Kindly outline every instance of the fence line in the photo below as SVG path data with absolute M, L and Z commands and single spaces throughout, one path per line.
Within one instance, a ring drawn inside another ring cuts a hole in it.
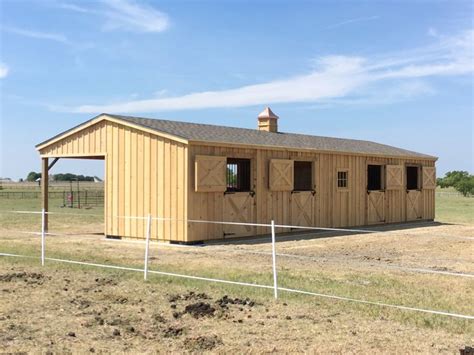
M 273 219 L 271 222 L 271 226 L 272 246 L 272 267 L 273 271 L 274 291 L 274 296 L 276 300 L 278 297 L 278 287 L 277 278 L 276 257 L 276 251 L 275 230 L 275 224 Z
M 159 221 L 170 221 L 192 223 L 203 223 L 208 224 L 227 225 L 248 226 L 263 227 L 267 227 L 271 228 L 273 224 L 261 223 L 245 223 L 241 222 L 221 221 L 198 220 L 188 219 L 181 219 L 158 217 L 154 217 L 151 219 Z M 276 228 L 297 229 L 312 230 L 341 231 L 342 232 L 367 233 L 380 233 L 384 231 L 380 231 L 361 229 L 333 228 L 325 227 L 308 227 L 304 226 L 284 225 L 274 224 L 275 229 Z M 136 216 L 114 216 L 115 218 L 132 219 L 139 219 L 144 220 L 148 217 Z
M 147 223 L 146 237 L 145 246 L 144 267 L 144 278 L 145 282 L 147 280 L 148 270 L 149 250 L 150 239 L 151 233 L 151 216 L 149 213 Z
M 98 214 L 82 213 L 78 213 L 58 212 L 50 212 L 48 211 L 44 213 L 47 215 L 56 215 L 77 216 L 91 216 L 104 217 L 104 214 Z M 25 214 L 43 214 L 41 213 L 43 212 L 39 211 L 17 210 L 19 211 L 0 211 L 0 213 L 6 213 Z
M 424 273 L 442 274 L 446 275 L 463 277 L 474 278 L 474 274 L 458 272 L 451 272 L 447 271 L 435 270 L 420 268 L 416 268 L 408 267 L 397 265 L 376 265 L 372 264 L 371 266 L 381 267 L 379 268 L 395 269 L 405 271 Z M 311 260 L 318 261 L 319 259 L 313 256 L 293 254 L 277 253 L 277 256 L 290 258 Z M 242 253 L 246 253 L 258 255 L 265 255 L 269 256 L 272 253 L 261 251 L 255 251 L 239 250 L 233 252 Z M 324 258 L 328 258 L 326 255 Z
M 313 292 L 282 287 L 278 287 L 278 290 L 293 293 L 313 296 L 357 303 L 404 310 L 426 313 L 430 314 L 447 316 L 457 318 L 474 320 L 474 316 L 441 311 L 418 308 L 364 300 L 346 297 Z M 183 278 L 196 280 L 235 285 L 259 288 L 268 289 L 274 289 L 274 286 L 219 279 L 210 278 L 174 273 L 161 271 L 149 270 L 148 272 L 153 274 Z M 69 260 L 54 258 L 46 258 L 46 260 L 65 263 L 82 265 L 114 269 L 138 272 L 143 273 L 144 269 L 119 266 Z M 16 254 L 0 253 L 1 256 L 14 257 L 35 258 L 35 257 Z
M 399 265 L 380 265 L 372 264 L 369 266 L 382 269 L 392 269 L 415 273 L 436 274 L 460 277 L 474 278 L 474 274 L 452 271 L 435 270 L 416 267 L 411 267 Z M 158 246 L 178 248 L 203 248 L 205 245 L 190 245 L 170 244 L 154 241 L 150 239 L 149 243 Z M 312 260 L 316 261 L 321 260 L 316 257 L 309 255 L 292 254 L 284 253 L 276 253 L 276 257 L 282 257 L 298 259 Z M 46 232 L 45 236 L 62 236 L 66 237 L 80 235 L 80 236 L 87 235 L 97 235 L 97 233 L 92 232 L 70 233 L 60 233 Z M 248 254 L 272 256 L 272 252 L 246 250 L 238 249 L 233 249 L 232 253 Z M 145 242 L 142 240 L 127 240 L 109 239 L 105 238 L 104 240 L 109 242 L 125 243 L 123 242 L 140 244 Z M 14 231 L 17 233 L 36 235 L 42 236 L 42 232 L 20 231 Z M 324 258 L 328 258 L 326 255 Z
M 270 225 L 264 224 L 252 224 L 233 222 L 225 222 L 207 221 L 207 223 L 247 225 L 271 226 L 272 252 L 272 269 L 274 286 L 256 284 L 226 280 L 187 275 L 153 270 L 148 270 L 149 248 L 149 243 L 152 225 L 151 224 L 152 219 L 159 220 L 169 220 L 161 218 L 153 218 L 149 214 L 147 218 L 146 245 L 144 260 L 144 269 L 84 262 L 54 258 L 45 258 L 45 241 L 46 233 L 45 222 L 47 213 L 44 209 L 40 212 L 42 217 L 41 228 L 41 263 L 43 267 L 46 260 L 68 263 L 132 271 L 143 272 L 145 281 L 148 273 L 206 281 L 269 289 L 273 289 L 275 299 L 278 299 L 278 290 L 294 293 L 314 296 L 363 304 L 399 309 L 453 317 L 458 318 L 474 320 L 474 316 L 453 313 L 442 311 L 430 310 L 418 308 L 357 299 L 341 296 L 331 295 L 301 290 L 279 287 L 277 283 L 276 252 L 275 227 L 305 228 L 307 227 L 281 225 L 275 225 L 274 220 L 272 220 Z M 1 256 L 18 257 L 28 257 L 23 255 L 0 253 Z M 361 230 L 351 230 L 345 229 L 342 231 L 350 231 L 361 232 Z M 341 229 L 331 228 L 330 230 L 343 230 Z M 145 217 L 129 217 L 142 219 Z M 199 219 L 198 223 L 206 223 Z M 308 227 L 312 229 L 318 229 L 320 228 Z M 186 222 L 193 222 L 193 220 L 189 220 Z M 28 213 L 25 210 L 21 213 Z M 372 233 L 375 231 L 366 231 Z

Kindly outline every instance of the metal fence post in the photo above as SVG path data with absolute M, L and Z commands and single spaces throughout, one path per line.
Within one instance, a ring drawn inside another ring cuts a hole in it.
M 44 266 L 45 260 L 45 232 L 46 234 L 45 227 L 45 219 L 46 213 L 44 207 L 42 210 L 41 235 L 41 262 L 42 266 Z
M 272 256 L 273 270 L 274 290 L 274 295 L 275 299 L 278 299 L 278 290 L 277 279 L 276 258 L 276 251 L 275 230 L 275 223 L 273 219 L 271 222 L 272 246 Z
M 148 217 L 147 221 L 146 238 L 145 252 L 144 269 L 144 278 L 145 282 L 147 280 L 148 270 L 149 247 L 149 246 L 151 230 L 151 220 L 152 222 L 151 214 L 149 214 Z

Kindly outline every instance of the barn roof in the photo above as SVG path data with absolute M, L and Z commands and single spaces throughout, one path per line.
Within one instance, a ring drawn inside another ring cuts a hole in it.
M 275 133 L 253 129 L 240 128 L 166 120 L 117 115 L 107 114 L 105 115 L 150 129 L 165 133 L 192 141 L 196 141 L 214 143 L 223 143 L 253 145 L 288 148 L 303 149 L 348 153 L 395 156 L 434 159 L 436 157 L 391 146 L 363 140 L 348 139 L 279 132 Z
M 437 159 L 436 157 L 387 145 L 369 141 L 298 134 L 280 132 L 276 133 L 255 129 L 251 129 L 205 124 L 127 116 L 103 113 L 81 124 L 36 145 L 39 150 L 50 144 L 94 123 L 101 119 L 111 119 L 145 129 L 153 131 L 190 142 L 196 142 L 247 145 L 256 146 L 284 148 L 358 154 L 412 158 L 431 159 Z

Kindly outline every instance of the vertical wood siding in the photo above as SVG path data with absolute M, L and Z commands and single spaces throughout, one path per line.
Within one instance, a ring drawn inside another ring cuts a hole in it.
M 229 229 L 221 225 L 186 223 L 187 218 L 217 221 L 224 221 L 235 213 L 226 213 L 229 204 L 222 192 L 195 192 L 194 179 L 195 155 L 209 155 L 251 159 L 251 188 L 256 195 L 248 200 L 252 205 L 244 210 L 250 222 L 268 223 L 273 219 L 279 224 L 292 224 L 295 200 L 289 191 L 269 191 L 269 163 L 271 159 L 287 159 L 309 161 L 313 162 L 313 184 L 316 192 L 311 203 L 313 226 L 332 227 L 362 226 L 367 224 L 367 163 L 403 165 L 403 188 L 384 191 L 384 214 L 386 223 L 402 222 L 407 220 L 405 164 L 412 164 L 433 167 L 436 163 L 432 160 L 370 157 L 324 153 L 319 153 L 246 147 L 242 148 L 181 143 L 109 121 L 101 121 L 42 149 L 40 155 L 48 157 L 90 157 L 105 158 L 105 231 L 107 235 L 135 238 L 143 238 L 146 230 L 144 220 L 118 218 L 125 216 L 146 216 L 149 212 L 154 216 L 176 219 L 178 221 L 152 221 L 152 239 L 188 242 L 222 238 Z M 434 219 L 435 189 L 421 189 L 421 209 L 422 219 Z M 337 169 L 348 171 L 349 189 L 337 189 Z M 267 227 L 257 227 L 254 232 L 261 234 L 270 232 Z
M 225 221 L 224 200 L 224 192 L 195 192 L 194 179 L 194 156 L 199 155 L 213 155 L 237 158 L 248 158 L 252 159 L 251 189 L 255 191 L 253 221 L 257 223 L 268 223 L 273 219 L 279 224 L 291 224 L 292 219 L 291 192 L 277 191 L 269 191 L 269 163 L 271 159 L 287 159 L 313 161 L 313 177 L 316 193 L 314 199 L 313 218 L 314 226 L 329 227 L 343 227 L 368 225 L 367 206 L 367 164 L 371 163 L 401 165 L 405 168 L 405 164 L 418 164 L 422 166 L 435 166 L 433 160 L 384 158 L 324 153 L 315 153 L 280 150 L 223 147 L 192 144 L 189 148 L 188 164 L 189 168 L 188 191 L 188 214 L 190 219 L 218 221 Z M 406 222 L 406 204 L 405 171 L 402 189 L 384 191 L 384 207 L 385 223 Z M 188 228 L 188 241 L 219 239 L 224 237 L 222 225 L 201 224 L 189 223 Z M 422 219 L 434 219 L 434 190 L 422 190 Z M 339 169 L 348 171 L 349 188 L 345 190 L 337 188 L 337 173 Z M 257 234 L 269 233 L 268 227 L 257 227 Z
M 187 195 L 186 186 L 188 177 L 187 156 L 187 145 L 154 135 L 129 127 L 106 121 L 102 121 L 53 144 L 40 151 L 41 156 L 58 157 L 73 157 L 102 156 L 105 160 L 105 231 L 106 235 L 134 238 L 144 238 L 146 231 L 146 224 L 145 220 L 119 218 L 126 216 L 145 216 L 150 215 L 179 220 L 172 222 L 152 221 L 152 239 L 186 241 L 187 236 L 186 219 L 187 215 L 186 202 Z

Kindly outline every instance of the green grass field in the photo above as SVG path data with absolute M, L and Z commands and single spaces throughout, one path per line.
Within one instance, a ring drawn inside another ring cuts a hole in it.
M 97 277 L 108 277 L 121 284 L 120 291 L 128 297 L 130 304 L 167 314 L 169 305 L 166 301 L 157 303 L 152 297 L 149 302 L 142 303 L 142 298 L 152 287 L 157 298 L 165 298 L 169 292 L 182 293 L 192 290 L 219 295 L 227 294 L 255 299 L 264 306 L 246 322 L 247 327 L 236 328 L 232 322 L 210 323 L 206 331 L 215 332 L 224 329 L 221 336 L 226 344 L 237 344 L 242 337 L 248 337 L 269 347 L 286 332 L 289 322 L 287 318 L 271 320 L 265 308 L 280 307 L 295 321 L 292 332 L 293 340 L 281 341 L 278 348 L 285 352 L 294 352 L 293 344 L 298 344 L 303 349 L 317 338 L 307 338 L 306 330 L 318 328 L 324 338 L 318 337 L 320 344 L 346 344 L 354 339 L 354 329 L 363 336 L 364 342 L 351 345 L 360 352 L 368 352 L 374 349 L 383 350 L 386 343 L 394 352 L 405 353 L 427 350 L 432 338 L 437 338 L 437 349 L 455 350 L 468 343 L 473 330 L 474 322 L 435 315 L 398 310 L 282 292 L 282 302 L 274 303 L 271 290 L 220 284 L 151 274 L 149 282 L 143 283 L 141 274 L 77 265 L 63 264 L 47 260 L 45 269 L 38 265 L 40 245 L 38 236 L 19 232 L 40 232 L 40 214 L 16 214 L 11 211 L 40 211 L 40 199 L 0 199 L 0 251 L 31 256 L 35 259 L 0 258 L 0 266 L 5 272 L 27 270 L 54 276 L 58 283 L 49 282 L 44 289 L 26 288 L 25 283 L 5 284 L 4 288 L 22 293 L 36 292 L 35 297 L 36 302 L 61 303 L 62 308 L 69 307 L 70 300 L 55 292 L 65 287 L 62 280 L 72 278 L 76 286 L 73 295 L 83 297 L 109 308 L 111 301 L 85 291 Z M 438 195 L 436 199 L 436 220 L 448 224 L 370 235 L 356 235 L 345 238 L 326 238 L 303 241 L 278 242 L 279 253 L 313 256 L 317 260 L 278 258 L 279 286 L 373 301 L 466 314 L 472 314 L 472 279 L 389 269 L 395 265 L 472 273 L 469 243 L 470 226 L 453 226 L 448 223 L 473 225 L 474 199 L 453 195 Z M 201 248 L 182 248 L 151 244 L 150 269 L 190 275 L 272 285 L 271 259 L 268 255 L 254 254 L 270 251 L 270 245 L 218 245 Z M 104 240 L 103 236 L 86 234 L 103 230 L 103 208 L 79 209 L 61 208 L 62 200 L 51 199 L 50 212 L 61 212 L 50 216 L 50 231 L 69 235 L 47 237 L 47 256 L 64 259 L 143 268 L 143 244 L 132 241 L 117 242 Z M 16 315 L 20 324 L 28 321 L 30 313 Z M 260 336 L 261 322 L 268 326 L 268 336 Z M 417 348 L 409 338 L 414 335 L 425 347 Z M 63 317 L 68 326 L 77 323 L 75 317 Z M 43 317 L 40 304 L 33 308 L 37 317 Z M 39 330 L 35 335 L 40 342 L 48 338 Z M 188 330 L 201 329 L 201 325 L 188 323 Z M 105 348 L 110 338 L 104 337 L 99 341 Z M 87 345 L 94 335 L 79 341 Z M 337 328 L 326 321 L 327 317 L 338 324 Z M 18 307 L 13 298 L 7 307 Z M 318 320 L 305 319 L 302 315 L 310 315 Z M 335 352 L 342 351 L 343 347 L 334 347 Z M 229 334 L 237 334 L 236 339 L 230 338 Z M 50 331 L 56 335 L 64 330 Z M 23 350 L 22 346 L 8 350 Z M 406 336 L 400 337 L 400 328 Z M 379 331 L 383 341 L 376 337 Z M 445 236 L 461 237 L 452 239 Z M 231 345 L 226 350 L 233 351 Z
M 443 194 L 441 193 L 436 195 L 436 220 L 441 222 L 450 223 L 470 224 L 474 224 L 474 197 L 465 197 L 457 195 Z
M 440 222 L 451 223 L 470 224 L 474 224 L 474 197 L 464 197 L 456 194 L 455 189 L 439 189 L 436 198 L 436 215 L 435 219 Z M 0 198 L 0 211 L 17 210 L 34 210 L 39 211 L 41 207 L 41 203 L 39 199 L 4 199 Z M 92 213 L 87 210 L 82 210 L 65 208 L 61 208 L 63 201 L 59 200 L 50 200 L 50 210 L 58 212 L 83 213 Z M 99 207 L 94 207 L 93 212 L 99 214 L 103 214 L 103 208 Z

